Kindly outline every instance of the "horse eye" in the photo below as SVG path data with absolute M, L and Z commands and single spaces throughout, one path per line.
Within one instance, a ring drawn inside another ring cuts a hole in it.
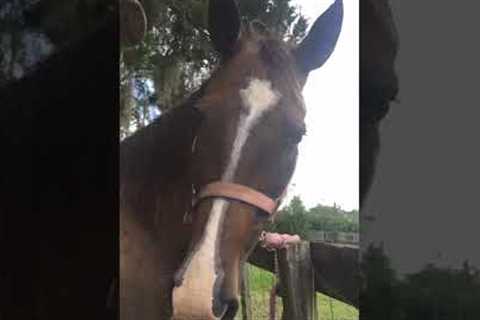
M 290 144 L 299 144 L 306 133 L 306 129 L 305 126 L 293 126 L 287 133 L 287 139 Z

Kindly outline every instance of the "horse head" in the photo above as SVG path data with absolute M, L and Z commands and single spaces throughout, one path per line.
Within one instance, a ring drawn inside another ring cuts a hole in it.
M 296 165 L 297 147 L 305 133 L 305 107 L 301 92 L 309 72 L 322 66 L 334 50 L 341 28 L 343 17 L 343 5 L 341 0 L 337 0 L 315 22 L 306 38 L 296 48 L 266 30 L 259 30 L 252 24 L 242 25 L 237 7 L 234 0 L 211 0 L 209 4 L 209 32 L 215 49 L 220 53 L 222 62 L 203 88 L 201 96 L 194 105 L 203 115 L 192 146 L 191 176 L 193 189 L 200 195 L 192 212 L 192 239 L 184 261 L 176 273 L 172 299 L 174 319 L 233 319 L 238 307 L 240 270 L 250 251 L 256 244 L 263 225 L 269 220 L 288 184 Z

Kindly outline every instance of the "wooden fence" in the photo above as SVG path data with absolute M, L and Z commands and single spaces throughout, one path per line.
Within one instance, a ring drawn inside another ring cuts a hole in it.
M 310 241 L 321 242 L 325 242 L 345 244 L 359 244 L 359 234 L 357 233 L 342 232 L 326 231 L 318 231 L 317 230 L 310 232 L 309 237 Z
M 280 285 L 277 294 L 281 296 L 283 304 L 282 320 L 317 320 L 317 313 L 315 299 L 315 292 L 320 292 L 354 306 L 358 308 L 358 297 L 360 280 L 359 273 L 359 256 L 358 247 L 352 246 L 318 242 L 308 242 L 304 241 L 285 249 L 278 250 L 278 268 L 280 280 Z M 275 268 L 274 253 L 257 246 L 249 258 L 250 263 L 267 271 L 274 272 Z M 248 282 L 248 274 L 244 274 L 242 283 L 242 308 L 243 320 L 252 320 Z

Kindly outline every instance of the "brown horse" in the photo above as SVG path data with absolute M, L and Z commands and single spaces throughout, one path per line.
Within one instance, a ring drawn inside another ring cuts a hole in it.
M 222 56 L 222 62 L 209 81 L 184 104 L 163 115 L 149 126 L 122 142 L 120 162 L 120 319 L 233 319 L 238 308 L 240 269 L 257 241 L 263 225 L 275 211 L 280 198 L 289 182 L 296 163 L 297 146 L 305 132 L 304 116 L 306 111 L 301 93 L 309 72 L 323 65 L 333 51 L 341 29 L 344 5 L 338 0 L 315 22 L 309 34 L 299 46 L 293 48 L 265 30 L 259 32 L 251 25 L 242 26 L 234 0 L 211 0 L 209 4 L 209 29 L 214 46 Z

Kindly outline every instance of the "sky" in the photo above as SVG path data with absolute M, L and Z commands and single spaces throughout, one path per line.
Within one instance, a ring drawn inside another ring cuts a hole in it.
M 359 205 L 358 197 L 359 191 L 359 127 L 358 123 L 359 107 L 359 92 L 358 88 L 359 78 L 358 57 L 359 53 L 358 18 L 358 1 L 344 1 L 344 18 L 342 30 L 335 50 L 328 60 L 321 68 L 311 72 L 303 92 L 307 111 L 306 121 L 307 133 L 299 147 L 299 156 L 296 168 L 289 187 L 287 198 L 284 204 L 295 195 L 299 195 L 308 208 L 318 204 L 327 205 L 336 204 L 346 210 L 358 209 Z M 299 6 L 303 16 L 308 17 L 310 27 L 317 17 L 332 4 L 334 0 L 293 0 L 292 3 Z

